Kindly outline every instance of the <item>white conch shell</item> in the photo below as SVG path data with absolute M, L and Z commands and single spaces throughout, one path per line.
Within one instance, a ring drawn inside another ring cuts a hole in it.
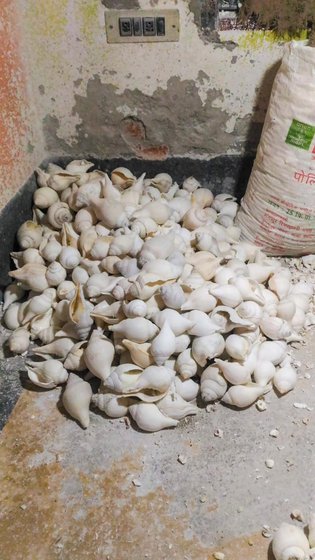
M 276 340 L 274 341 L 266 341 L 262 342 L 259 348 L 258 353 L 258 361 L 268 361 L 272 362 L 275 366 L 280 364 L 285 358 L 287 354 L 287 345 L 285 341 Z
M 103 294 L 111 293 L 113 289 L 119 281 L 119 278 L 110 276 L 105 272 L 101 273 L 92 274 L 85 285 L 85 292 L 88 298 L 97 297 Z
M 115 236 L 112 241 L 109 248 L 109 256 L 121 256 L 128 255 L 134 257 L 138 254 L 141 249 L 143 245 L 143 241 L 137 234 L 133 233 L 129 233 L 128 235 L 123 235 Z
M 73 298 L 70 302 L 69 309 L 70 324 L 76 336 L 79 340 L 84 340 L 87 338 L 92 326 L 93 320 L 90 314 L 93 308 L 92 304 L 84 299 L 83 291 L 82 286 L 78 284 L 75 290 L 75 294 Z
M 90 422 L 89 413 L 89 408 L 92 396 L 92 390 L 90 385 L 75 374 L 70 373 L 65 391 L 62 396 L 62 403 L 67 412 L 80 423 L 83 428 L 87 428 Z
M 51 237 L 44 239 L 43 240 L 39 248 L 40 253 L 43 258 L 50 263 L 53 263 L 58 257 L 62 249 L 62 246 L 56 238 L 52 235 Z
M 191 254 L 186 254 L 186 260 L 188 263 L 193 265 L 195 270 L 207 281 L 212 279 L 220 265 L 221 258 L 215 258 L 212 254 L 207 251 L 201 251 Z
M 235 286 L 227 284 L 229 285 L 215 286 L 210 289 L 211 294 L 221 301 L 222 305 L 224 305 L 233 308 L 237 307 L 242 301 L 242 297 L 238 289 Z
M 221 400 L 225 403 L 234 406 L 238 408 L 245 408 L 249 406 L 255 402 L 258 398 L 270 390 L 270 386 L 262 387 L 257 385 L 253 383 L 250 383 L 246 385 L 234 385 L 230 387 Z
M 78 245 L 81 253 L 83 257 L 87 257 L 89 254 L 95 242 L 98 238 L 97 231 L 96 233 L 96 229 L 93 225 L 91 228 L 83 230 L 80 235 Z
M 101 331 L 93 330 L 86 348 L 84 351 L 84 360 L 87 367 L 91 373 L 103 381 L 109 377 L 111 365 L 114 359 L 115 351 L 113 344 Z
M 254 380 L 257 384 L 263 387 L 267 385 L 273 378 L 275 374 L 276 370 L 274 364 L 270 361 L 258 361 L 253 374 Z
M 225 346 L 226 351 L 230 357 L 236 360 L 243 361 L 245 360 L 249 352 L 250 346 L 249 341 L 245 338 L 239 335 L 233 334 L 226 337 L 226 348 Z
M 202 208 L 198 206 L 190 208 L 186 213 L 183 218 L 183 226 L 189 230 L 194 230 L 200 227 L 205 226 L 215 220 L 216 216 L 216 212 L 210 208 Z M 195 192 L 193 196 L 197 195 Z
M 70 301 L 71 300 L 73 299 L 75 292 L 76 285 L 72 281 L 68 280 L 65 280 L 58 285 L 57 290 L 57 295 L 60 300 L 66 299 Z
M 187 349 L 190 344 L 190 336 L 186 334 L 181 334 L 183 335 L 176 336 L 175 341 L 175 347 L 174 354 L 178 354 L 185 351 Z
M 113 184 L 123 189 L 131 186 L 136 180 L 136 178 L 128 168 L 122 167 L 117 167 L 112 171 L 111 176 L 111 180 Z
M 272 539 L 272 549 L 275 559 L 276 560 L 306 560 L 309 558 L 310 546 L 307 538 L 302 529 L 294 525 L 286 523 L 282 523 Z
M 16 270 L 9 272 L 9 276 L 17 280 L 22 283 L 22 286 L 34 291 L 35 292 L 41 292 L 49 287 L 48 283 L 46 279 L 46 268 L 44 265 L 37 263 L 29 263 Z
M 116 272 L 116 262 L 120 262 L 120 258 L 116 256 L 108 256 L 101 260 L 100 268 L 110 274 L 115 274 Z
M 143 190 L 144 184 L 145 173 L 143 173 L 134 183 L 133 185 L 126 189 L 121 194 L 121 201 L 127 212 L 127 213 L 132 214 L 134 210 L 134 208 L 138 206 Z
M 258 282 L 259 283 L 263 283 L 277 270 L 278 266 L 274 265 L 261 264 L 257 263 L 248 263 L 247 266 L 247 270 L 250 278 Z
M 108 416 L 112 418 L 119 418 L 127 416 L 129 406 L 135 402 L 135 399 L 131 397 L 127 397 L 113 394 L 113 393 L 99 393 L 92 396 L 92 403 L 102 411 Z
M 107 328 L 112 331 L 123 337 L 138 343 L 143 343 L 149 340 L 155 336 L 158 332 L 157 326 L 147 319 L 140 317 L 130 318 L 126 319 L 115 325 L 111 325 Z
M 84 356 L 84 347 L 88 343 L 85 341 L 81 341 L 73 345 L 64 362 L 64 367 L 68 370 L 81 372 L 87 369 Z
M 194 176 L 190 176 L 183 181 L 182 188 L 187 191 L 191 193 L 195 191 L 196 191 L 196 189 L 201 187 L 201 185 L 198 180 L 193 177 Z
M 43 330 L 52 326 L 52 320 L 53 310 L 52 308 L 40 315 L 35 316 L 30 322 L 29 326 L 28 327 L 30 330 L 32 339 L 35 339 L 39 337 L 39 333 Z
M 277 316 L 289 322 L 292 320 L 297 310 L 297 306 L 296 306 L 295 302 L 288 299 L 284 299 L 279 302 L 279 303 L 277 307 Z M 296 327 L 296 324 L 292 326 Z
M 46 264 L 45 263 L 45 262 L 41 255 L 39 251 L 39 249 L 32 248 L 28 248 L 26 249 L 20 253 L 12 253 L 10 254 L 14 261 L 15 262 L 14 256 L 18 262 L 19 255 L 20 256 L 21 255 L 23 259 L 23 264 L 34 263 Z
M 63 247 L 60 253 L 58 258 L 60 263 L 65 269 L 70 270 L 76 267 L 80 264 L 81 258 L 80 252 L 76 249 L 73 247 Z
M 76 175 L 78 174 L 80 175 L 87 172 L 90 168 L 94 166 L 94 164 L 84 159 L 80 160 L 72 160 L 65 168 L 68 173 L 71 173 Z
M 197 337 L 193 340 L 192 347 L 192 355 L 195 361 L 202 367 L 206 366 L 207 360 L 210 360 L 222 354 L 224 350 L 225 346 L 225 342 L 223 337 L 220 333 L 215 333 L 207 336 Z
M 129 351 L 133 363 L 137 365 L 142 368 L 146 368 L 154 364 L 154 360 L 149 351 L 151 344 L 149 343 L 145 343 L 139 344 L 133 341 L 126 339 L 122 339 L 122 343 Z
M 215 362 L 219 367 L 223 374 L 226 380 L 233 385 L 240 385 L 248 383 L 250 380 L 250 374 L 246 366 L 236 362 L 225 361 L 220 359 L 216 358 Z
M 201 188 L 196 189 L 193 193 L 191 199 L 192 205 L 204 208 L 209 206 L 212 205 L 214 198 L 213 194 L 209 189 L 201 187 Z M 210 210 L 216 210 L 214 207 Z
M 47 268 L 46 273 L 46 279 L 48 283 L 49 286 L 58 286 L 65 280 L 67 276 L 67 272 L 60 262 L 54 261 L 55 262 L 51 262 Z
M 290 276 L 290 272 L 288 275 L 288 269 L 284 270 L 281 270 L 272 275 L 269 279 L 268 283 L 268 287 L 273 291 L 274 291 L 280 300 L 288 296 L 291 287 Z
M 162 394 L 164 394 L 169 388 L 173 379 L 172 371 L 168 368 L 161 366 L 152 365 L 144 369 L 139 376 L 137 376 L 135 383 L 128 388 L 123 387 L 126 394 L 136 394 L 141 391 L 149 391 L 149 395 L 153 391 L 153 397 L 155 392 Z
M 176 344 L 175 336 L 168 323 L 166 319 L 160 331 L 157 336 L 153 339 L 151 343 L 150 352 L 158 366 L 163 365 L 165 361 L 169 359 L 172 354 L 174 353 Z
M 170 284 L 160 287 L 160 293 L 165 305 L 169 308 L 178 309 L 184 304 L 185 300 L 185 294 L 181 286 L 177 283 L 172 283 L 174 284 Z
M 132 417 L 140 429 L 145 431 L 152 432 L 158 431 L 165 428 L 178 426 L 178 421 L 172 418 L 165 416 L 158 408 L 155 404 L 151 403 L 140 403 L 138 404 L 134 404 L 129 407 L 129 411 Z
M 191 207 L 190 200 L 188 199 L 182 198 L 176 197 L 178 198 L 174 198 L 169 201 L 169 207 L 173 209 L 172 219 L 177 221 L 175 222 L 177 222 L 181 221 L 184 216 L 190 208 Z
M 214 333 L 220 331 L 220 325 L 213 320 L 205 313 L 201 311 L 197 310 L 193 310 L 181 315 L 190 321 L 191 321 L 192 325 L 187 331 L 188 334 L 194 336 L 201 337 L 213 334 Z
M 65 337 L 61 338 L 57 338 L 52 342 L 46 345 L 40 347 L 36 347 L 32 350 L 34 354 L 42 356 L 53 357 L 51 356 L 56 356 L 61 359 L 65 359 L 68 354 L 74 345 L 74 341 L 72 339 Z
M 179 313 L 175 310 L 171 309 L 164 309 L 154 314 L 152 318 L 156 325 L 161 329 L 165 321 L 167 321 L 169 325 L 175 336 L 178 336 L 185 333 L 192 327 L 194 323 L 188 319 L 184 317 Z
M 193 379 L 189 379 L 183 380 L 177 375 L 174 379 L 174 386 L 177 392 L 182 398 L 188 402 L 194 401 L 199 393 L 199 384 L 194 381 Z
M 48 360 L 40 363 L 34 362 L 28 363 L 27 361 L 26 367 L 29 379 L 36 385 L 46 389 L 50 389 L 55 387 L 58 385 L 66 382 L 68 378 L 68 372 L 60 361 L 53 359 Z
M 21 299 L 24 295 L 25 291 L 20 285 L 15 282 L 13 282 L 5 288 L 4 295 L 4 301 L 2 309 L 4 313 L 12 303 L 16 302 Z
M 155 237 L 151 237 L 146 239 L 141 249 L 139 263 L 143 264 L 148 261 L 154 261 L 157 259 L 165 259 L 172 254 L 175 248 L 175 237 L 173 231 L 165 235 L 159 235 Z
M 147 203 L 142 208 L 135 211 L 132 216 L 132 219 L 140 219 L 148 217 L 155 221 L 158 225 L 162 225 L 170 218 L 172 211 L 170 207 L 165 203 L 159 200 L 154 200 Z
M 160 400 L 155 404 L 164 415 L 165 415 L 176 420 L 180 420 L 189 415 L 194 415 L 198 413 L 198 409 L 195 405 L 190 403 L 186 401 L 178 394 L 174 391 L 171 390 Z
M 220 372 L 218 366 L 212 365 L 206 368 L 201 374 L 200 385 L 201 396 L 204 402 L 212 402 L 216 400 L 221 399 L 226 392 L 228 386 L 226 381 L 223 376 Z
M 159 173 L 152 179 L 151 180 L 151 185 L 159 189 L 160 192 L 164 193 L 168 191 L 171 187 L 173 182 L 172 178 L 169 174 L 165 173 Z
M 36 180 L 37 184 L 39 187 L 43 187 L 47 186 L 47 182 L 50 177 L 50 173 L 47 173 L 41 169 L 37 167 L 36 169 L 35 167 Z
M 139 299 L 135 299 L 130 302 L 123 302 L 122 307 L 122 309 L 127 318 L 141 317 L 145 317 L 147 313 L 147 303 Z
M 259 283 L 252 279 L 248 278 L 244 276 L 235 276 L 229 280 L 229 283 L 237 287 L 244 301 L 250 301 L 255 302 L 262 305 L 264 304 L 264 299 L 262 293 L 262 287 Z
M 119 227 L 123 227 L 128 225 L 128 219 L 125 212 L 123 205 L 119 201 L 96 198 L 92 197 L 90 203 L 91 206 L 96 216 L 104 225 L 110 229 Z
M 155 233 L 158 229 L 158 225 L 152 218 L 148 217 L 143 217 L 137 219 L 133 221 L 130 227 L 131 227 L 131 231 L 132 231 L 137 234 L 142 238 L 144 238 Z
M 76 266 L 72 271 L 71 277 L 74 284 L 78 284 L 79 283 L 83 285 L 85 285 L 89 278 L 88 272 L 82 267 L 80 266 Z
M 47 311 L 51 308 L 53 303 L 56 299 L 56 290 L 53 288 L 49 288 L 44 290 L 41 294 L 34 296 L 29 300 L 25 310 L 24 309 L 22 324 L 28 323 L 34 316 L 45 313 Z
M 10 336 L 8 340 L 9 349 L 13 353 L 18 354 L 22 354 L 28 350 L 30 342 L 30 333 L 27 329 L 23 328 L 16 328 Z
M 262 306 L 257 303 L 253 301 L 245 301 L 238 305 L 236 309 L 237 313 L 241 318 L 249 321 L 255 325 L 259 325 L 263 315 L 263 310 Z
M 18 318 L 20 308 L 21 304 L 17 302 L 14 302 L 9 305 L 4 314 L 3 320 L 6 327 L 11 330 L 14 330 L 20 326 L 20 322 Z
M 54 190 L 49 187 L 44 186 L 38 189 L 34 192 L 33 199 L 35 206 L 36 206 L 41 209 L 46 209 L 54 203 L 58 201 L 59 199 L 58 193 Z
M 39 225 L 33 221 L 29 220 L 22 224 L 19 228 L 17 232 L 17 239 L 19 244 L 22 249 L 33 248 L 38 248 L 41 242 L 43 229 L 41 225 Z
M 74 221 L 74 225 L 77 232 L 80 233 L 89 229 L 94 226 L 96 222 L 96 218 L 95 214 L 91 208 L 87 207 L 88 208 L 83 208 L 79 210 L 75 216 Z
M 59 172 L 53 173 L 50 177 L 47 182 L 47 186 L 51 187 L 53 189 L 58 192 L 60 192 L 64 190 L 77 180 L 80 177 L 77 175 L 75 175 L 63 170 Z
M 106 300 L 96 305 L 91 313 L 91 317 L 98 319 L 102 322 L 104 322 L 107 324 L 116 324 L 120 322 L 124 317 L 123 313 L 121 309 L 121 301 L 115 301 L 110 304 L 109 305 Z M 97 325 L 100 321 L 96 321 Z
M 176 362 L 176 369 L 181 376 L 182 380 L 188 379 L 195 376 L 197 372 L 197 365 L 191 354 L 191 349 L 186 349 L 178 355 Z
M 127 362 L 113 368 L 111 368 L 111 372 L 104 382 L 104 387 L 115 393 L 126 394 L 132 394 L 135 386 L 143 370 L 138 366 Z M 115 347 L 117 351 L 117 344 L 115 342 Z
M 90 256 L 90 258 L 97 260 L 101 260 L 107 256 L 113 237 L 111 236 L 103 236 L 96 238 L 89 252 Z
M 47 216 L 48 222 L 56 229 L 61 229 L 63 224 L 67 222 L 72 222 L 72 214 L 69 207 L 67 203 L 59 201 L 50 206 L 48 209 Z
M 209 292 L 209 288 L 208 284 L 196 289 L 189 294 L 188 294 L 187 298 L 185 302 L 181 307 L 181 311 L 196 310 L 202 311 L 208 313 L 214 309 L 216 305 L 216 298 Z
M 284 320 L 278 317 L 268 316 L 266 313 L 262 318 L 259 325 L 262 332 L 266 336 L 272 340 L 292 340 L 293 331 L 290 325 Z M 299 340 L 296 337 L 295 340 Z
M 296 370 L 289 364 L 287 364 L 282 367 L 278 368 L 275 373 L 273 379 L 273 383 L 278 392 L 282 395 L 294 389 L 297 383 L 298 378 Z

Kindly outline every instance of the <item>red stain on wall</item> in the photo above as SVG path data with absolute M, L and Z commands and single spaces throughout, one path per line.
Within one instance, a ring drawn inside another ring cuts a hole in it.
M 121 135 L 124 140 L 133 151 L 137 157 L 148 160 L 165 160 L 169 155 L 169 147 L 166 145 L 153 145 L 147 138 L 145 125 L 140 119 L 130 116 L 122 120 L 120 125 L 121 129 Z
M 12 2 L 4 2 L 0 4 L 0 90 L 1 109 L 0 128 L 0 159 L 2 164 L 10 167 L 14 165 L 16 158 L 21 158 L 21 146 L 19 140 L 26 132 L 23 120 L 23 100 L 26 96 L 25 78 L 23 72 L 18 50 L 19 46 L 16 25 L 16 18 L 15 9 Z

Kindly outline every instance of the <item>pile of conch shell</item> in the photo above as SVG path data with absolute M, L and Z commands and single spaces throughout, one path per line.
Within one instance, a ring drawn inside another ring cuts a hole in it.
M 307 532 L 305 532 L 298 526 L 285 522 L 281 524 L 274 536 L 272 543 L 272 549 L 275 560 L 309 560 L 315 558 L 315 514 L 311 513 L 310 519 Z
M 66 382 L 62 398 L 64 409 L 85 428 L 89 425 L 89 410 L 91 403 L 113 419 L 130 414 L 141 430 L 152 431 L 175 426 L 183 418 L 197 413 L 196 399 L 199 392 L 205 404 L 216 400 L 240 408 L 248 407 L 274 387 L 279 395 L 294 389 L 298 376 L 288 356 L 287 343 L 300 340 L 300 330 L 312 321 L 310 302 L 313 290 L 306 282 L 293 283 L 288 269 L 282 267 L 279 261 L 269 258 L 256 246 L 240 240 L 240 229 L 234 224 L 239 205 L 230 194 L 214 195 L 191 176 L 180 186 L 166 173 L 160 173 L 151 179 L 137 178 L 127 169 L 122 167 L 113 170 L 110 176 L 100 170 L 91 170 L 93 164 L 84 160 L 73 160 L 64 169 L 51 163 L 46 171 L 36 169 L 38 187 L 34 194 L 33 219 L 27 221 L 18 229 L 17 236 L 21 251 L 11 254 L 17 269 L 9 273 L 14 280 L 4 293 L 4 323 L 13 332 L 9 338 L 9 349 L 15 353 L 31 353 L 33 358 L 26 361 L 29 379 L 36 385 L 49 389 Z M 89 381 L 93 375 L 102 381 L 98 393 L 93 395 Z M 39 341 L 38 346 L 29 345 L 34 339 Z

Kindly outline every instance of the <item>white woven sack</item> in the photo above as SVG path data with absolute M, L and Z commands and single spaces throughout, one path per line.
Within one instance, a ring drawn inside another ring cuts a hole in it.
M 242 232 L 241 237 L 262 247 L 267 254 L 295 256 L 315 252 L 315 48 L 292 42 L 286 46 L 282 63 L 274 82 L 263 130 L 254 165 L 237 220 Z

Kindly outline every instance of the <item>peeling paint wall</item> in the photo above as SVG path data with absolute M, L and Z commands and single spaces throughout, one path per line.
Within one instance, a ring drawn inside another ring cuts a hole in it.
M 0 140 L 0 208 L 5 205 L 27 179 L 32 172 L 35 166 L 39 164 L 44 154 L 41 128 L 38 123 L 21 54 L 20 43 L 21 32 L 19 28 L 18 8 L 13 0 L 0 3 Z
M 272 83 L 283 52 L 283 43 L 276 42 L 273 35 L 236 30 L 214 32 L 211 37 L 202 30 L 201 4 L 211 4 L 211 0 L 133 0 L 114 2 L 110 0 L 46 0 L 44 9 L 41 0 L 19 0 L 21 18 L 24 30 L 24 49 L 28 54 L 30 78 L 44 132 L 47 150 L 52 154 L 94 155 L 98 157 L 135 156 L 151 159 L 160 159 L 175 155 L 208 158 L 225 153 L 238 154 L 255 150 L 261 131 Z M 178 8 L 180 12 L 180 42 L 174 43 L 108 45 L 106 41 L 104 18 L 106 10 L 112 7 Z

